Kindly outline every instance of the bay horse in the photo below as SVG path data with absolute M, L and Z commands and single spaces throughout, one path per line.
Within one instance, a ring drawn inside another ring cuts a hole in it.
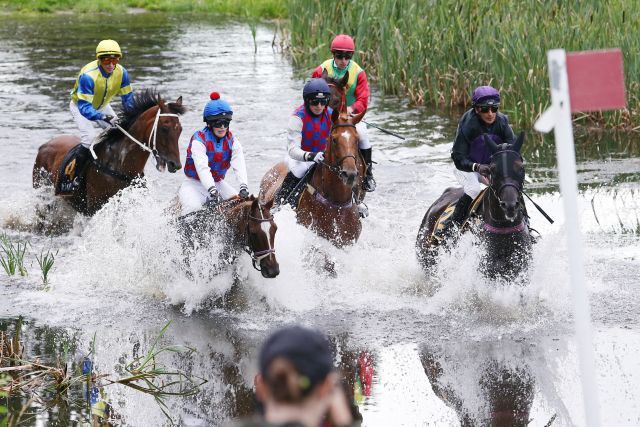
M 358 148 L 358 137 L 355 125 L 364 117 L 364 112 L 352 117 L 347 114 L 346 103 L 343 98 L 340 109 L 332 110 L 332 124 L 323 162 L 313 167 L 311 178 L 306 184 L 295 209 L 298 222 L 339 247 L 352 244 L 359 238 L 362 227 L 357 205 L 365 195 L 361 185 L 366 168 Z M 286 163 L 280 162 L 270 169 L 261 180 L 259 196 L 263 202 L 272 201 L 276 192 L 281 185 L 288 171 Z M 345 97 L 344 90 L 340 96 Z
M 481 267 L 488 278 L 501 277 L 507 279 L 514 278 L 527 267 L 531 254 L 532 239 L 530 234 L 522 192 L 525 175 L 525 167 L 520 152 L 524 139 L 524 132 L 521 132 L 513 145 L 505 144 L 498 145 L 485 135 L 484 140 L 491 152 L 490 181 L 478 208 L 480 223 L 479 234 L 486 250 L 481 263 Z M 441 196 L 430 206 L 423 219 L 416 240 L 416 250 L 419 261 L 427 272 L 431 272 L 436 263 L 440 248 L 452 244 L 447 241 L 440 242 L 432 233 L 445 209 L 456 202 L 463 194 L 463 188 L 447 188 Z
M 206 239 L 212 233 L 218 233 L 226 244 L 219 258 L 228 264 L 237 258 L 242 249 L 251 257 L 253 267 L 260 272 L 264 278 L 274 278 L 279 275 L 280 271 L 275 249 L 275 235 L 278 228 L 270 211 L 273 200 L 263 205 L 252 195 L 246 199 L 242 199 L 238 196 L 218 204 L 206 204 L 202 209 L 183 216 L 179 220 L 180 231 L 188 244 L 194 249 L 196 242 L 200 242 Z
M 84 178 L 84 184 L 65 197 L 77 211 L 91 215 L 101 208 L 107 201 L 119 191 L 130 185 L 135 178 L 142 177 L 144 168 L 150 154 L 155 158 L 157 170 L 164 171 L 166 167 L 171 174 L 182 168 L 178 142 L 182 128 L 178 116 L 186 111 L 180 96 L 175 102 L 167 102 L 154 90 L 148 89 L 135 94 L 132 106 L 124 111 L 117 127 L 111 127 L 99 136 L 95 146 L 96 159 L 89 159 Z M 60 169 L 66 154 L 80 143 L 79 136 L 66 134 L 57 136 L 40 146 L 35 160 L 32 177 L 34 189 L 49 184 L 56 185 L 60 177 Z

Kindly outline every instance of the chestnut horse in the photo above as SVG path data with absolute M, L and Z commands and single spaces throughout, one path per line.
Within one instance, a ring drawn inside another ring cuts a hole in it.
M 270 211 L 273 201 L 262 206 L 252 194 L 247 200 L 236 197 L 216 205 L 206 204 L 202 209 L 186 215 L 180 218 L 181 233 L 191 247 L 195 247 L 194 242 L 206 239 L 212 232 L 220 233 L 227 247 L 219 254 L 224 263 L 231 263 L 239 254 L 240 250 L 244 250 L 251 258 L 253 267 L 260 272 L 264 278 L 274 278 L 279 275 L 280 270 L 275 253 L 275 235 L 278 228 Z
M 108 129 L 99 136 L 95 146 L 96 159 L 90 159 L 85 173 L 84 184 L 65 197 L 76 210 L 91 215 L 101 208 L 115 194 L 129 185 L 135 178 L 142 177 L 149 154 L 153 154 L 156 161 L 156 168 L 163 172 L 166 166 L 171 174 L 181 169 L 178 141 L 182 129 L 178 116 L 186 111 L 182 104 L 182 96 L 174 102 L 166 103 L 157 92 L 149 89 L 135 94 L 132 106 L 124 111 L 119 125 Z M 80 143 L 80 137 L 73 135 L 60 135 L 40 146 L 33 169 L 33 183 L 34 189 L 46 184 L 56 184 L 59 178 L 60 168 L 67 153 Z
M 357 204 L 364 195 L 362 188 L 362 182 L 365 171 L 365 165 L 358 148 L 358 136 L 355 126 L 363 117 L 364 112 L 352 117 L 347 114 L 344 89 L 341 93 L 342 98 L 341 109 L 332 111 L 332 125 L 325 152 L 324 161 L 314 168 L 310 179 L 300 197 L 296 211 L 298 222 L 339 247 L 356 242 L 362 230 Z M 281 185 L 288 171 L 286 163 L 280 162 L 270 169 L 261 180 L 260 189 L 260 197 L 263 202 L 272 201 L 277 190 Z
M 520 150 L 524 141 L 524 133 L 522 131 L 513 145 L 505 144 L 498 145 L 485 134 L 484 141 L 492 152 L 490 167 L 490 184 L 478 210 L 482 223 L 480 234 L 486 250 L 482 262 L 483 271 L 490 278 L 502 277 L 508 279 L 516 276 L 527 267 L 530 258 L 532 241 L 529 230 L 522 193 L 525 174 L 524 162 L 520 154 Z M 456 202 L 463 194 L 463 188 L 448 188 L 430 207 L 424 217 L 417 236 L 416 245 L 417 256 L 423 267 L 430 273 L 435 265 L 440 247 L 449 244 L 446 240 L 441 242 L 432 235 L 438 220 L 447 207 Z

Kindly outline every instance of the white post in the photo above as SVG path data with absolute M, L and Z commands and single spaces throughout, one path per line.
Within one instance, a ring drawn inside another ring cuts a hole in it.
M 583 262 L 582 237 L 580 232 L 577 206 L 578 200 L 576 167 L 566 59 L 566 53 L 562 48 L 548 51 L 548 66 L 550 78 L 552 105 L 534 126 L 536 130 L 543 132 L 554 128 L 560 186 L 565 213 L 569 266 L 577 344 L 586 421 L 586 426 L 599 427 L 600 417 L 592 336 L 589 299 L 586 288 Z

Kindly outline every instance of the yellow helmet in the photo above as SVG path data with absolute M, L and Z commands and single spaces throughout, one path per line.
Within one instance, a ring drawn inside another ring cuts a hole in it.
M 121 50 L 119 45 L 116 41 L 112 40 L 103 40 L 96 46 L 96 57 L 98 58 L 102 56 L 109 55 L 113 55 L 122 56 Z

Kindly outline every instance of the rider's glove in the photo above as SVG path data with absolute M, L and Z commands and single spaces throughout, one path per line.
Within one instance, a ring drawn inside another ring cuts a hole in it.
M 239 194 L 240 198 L 245 199 L 249 197 L 249 195 L 248 188 L 246 184 L 241 184 Z
M 324 152 L 308 152 L 306 153 L 305 154 L 305 160 L 308 161 L 313 161 L 316 163 L 321 163 L 324 159 Z
M 207 190 L 210 196 L 211 200 L 218 202 L 220 201 L 220 196 L 217 189 L 215 185 L 212 185 L 212 186 L 207 189 L 209 190 Z
M 482 164 L 475 164 L 475 172 L 477 172 L 481 175 L 488 177 L 490 174 L 490 168 L 488 165 Z
M 115 125 L 116 121 L 114 116 L 110 115 L 105 115 L 103 119 L 103 121 L 104 121 L 113 126 Z

